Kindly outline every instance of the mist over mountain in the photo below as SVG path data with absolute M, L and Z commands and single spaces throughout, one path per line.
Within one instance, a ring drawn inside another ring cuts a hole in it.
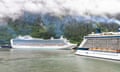
M 115 31 L 115 30 L 120 24 L 120 1 L 118 0 L 1 0 L 0 3 L 0 28 L 4 32 L 6 29 L 7 36 L 12 36 L 7 38 L 9 39 L 20 34 L 24 35 L 27 34 L 33 34 L 33 36 L 35 35 L 35 37 L 40 37 L 39 35 L 39 31 L 35 29 L 39 29 L 41 30 L 42 35 L 47 36 L 54 36 L 58 37 L 61 35 L 67 35 L 65 36 L 74 40 L 81 40 L 84 35 L 93 31 L 95 30 L 93 29 L 100 25 L 104 31 Z M 37 34 L 34 34 L 33 30 L 37 32 L 38 32 Z M 76 38 L 71 38 L 75 36 L 77 36 Z M 6 25 L 5 29 L 2 28 Z M 83 34 L 82 36 L 78 36 L 78 35 Z M 47 32 L 45 31 L 44 30 L 44 29 L 48 31 Z M 1 35 L 3 34 L 5 33 L 1 33 Z M 41 29 L 43 28 L 43 30 L 42 31 Z M 39 28 L 34 28 L 37 27 Z M 75 33 L 78 32 L 80 33 Z M 1 38 L 3 38 L 2 36 Z M 114 28 L 111 28 L 112 27 Z M 107 28 L 109 29 L 106 29 Z M 5 35 L 6 37 L 6 34 Z M 80 38 L 77 38 L 78 37 Z
M 25 12 L 28 12 L 36 14 L 36 13 L 41 14 L 52 14 L 54 16 L 82 16 L 84 17 L 93 15 L 93 16 L 95 15 L 107 18 L 119 18 L 118 15 L 120 12 L 120 1 L 118 0 L 46 0 L 48 1 L 44 0 L 1 0 L 0 3 L 0 8 L 1 6 L 0 13 L 0 17 L 1 21 L 4 20 L 4 17 L 8 17 L 13 19 L 13 20 L 17 19 L 21 16 L 24 15 Z

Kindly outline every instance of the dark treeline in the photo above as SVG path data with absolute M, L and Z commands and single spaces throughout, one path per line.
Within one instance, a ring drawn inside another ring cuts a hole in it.
M 49 24 L 46 26 L 42 20 L 38 18 L 38 19 L 35 20 L 35 22 L 31 23 L 26 22 L 22 20 L 16 20 L 14 21 L 10 19 L 8 21 L 8 26 L 3 26 L 5 27 L 1 26 L 0 29 L 0 41 L 1 43 L 5 41 L 7 41 L 4 43 L 9 43 L 9 41 L 10 39 L 15 37 L 19 35 L 31 35 L 33 37 L 40 38 L 49 39 L 51 37 L 59 38 L 57 37 L 56 37 L 56 33 L 55 29 L 56 31 L 55 25 L 57 24 Z M 119 26 L 118 24 L 114 24 L 110 23 L 109 24 L 103 23 L 98 23 L 88 22 L 90 23 L 84 22 L 74 22 L 67 24 L 62 24 L 64 25 L 63 27 L 65 28 L 62 28 L 62 35 L 68 39 L 73 43 L 80 43 L 85 35 L 86 35 L 92 32 L 95 32 L 96 27 L 100 28 L 101 30 L 105 32 L 112 31 L 117 31 L 117 30 Z
M 84 38 L 82 37 L 94 31 L 94 29 L 92 25 L 92 24 L 85 23 L 87 24 L 83 23 L 75 23 L 73 24 L 65 25 L 65 28 L 64 33 L 65 37 L 69 38 L 71 41 L 72 42 L 82 42 L 80 41 Z
M 96 23 L 95 25 L 97 26 L 95 27 L 92 22 L 90 23 L 79 23 L 75 24 L 77 23 L 67 25 L 65 26 L 64 35 L 66 37 L 70 39 L 72 43 L 73 42 L 76 43 L 80 43 L 85 35 L 90 34 L 92 32 L 96 32 L 96 28 L 100 28 L 102 32 L 111 32 L 109 31 L 113 32 L 118 30 L 119 25 L 117 24 L 112 24 L 98 23 L 100 24 Z
M 12 37 L 11 32 L 8 27 L 3 26 L 1 27 L 0 28 L 0 45 L 9 44 L 9 41 Z

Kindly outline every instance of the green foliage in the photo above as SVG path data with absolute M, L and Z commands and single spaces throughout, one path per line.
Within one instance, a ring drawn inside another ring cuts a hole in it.
M 19 35 L 31 35 L 33 37 L 40 38 L 49 39 L 51 37 L 55 37 L 56 33 L 55 35 L 55 27 L 54 25 L 56 24 L 50 24 L 45 26 L 45 25 L 39 18 L 32 24 L 30 24 L 21 20 L 17 20 L 13 21 L 10 19 L 9 18 L 8 25 L 7 27 L 0 27 L 0 40 L 8 41 L 7 42 L 8 44 L 10 39 L 15 37 Z M 73 43 L 77 43 L 78 44 L 82 41 L 84 36 L 92 32 L 95 32 L 95 28 L 92 23 L 84 23 L 86 22 L 80 23 L 73 21 L 72 23 L 68 24 L 64 24 L 64 29 L 63 33 L 64 33 L 63 35 Z M 107 32 L 108 31 L 117 31 L 117 29 L 119 25 L 117 24 L 109 24 L 99 23 L 101 24 L 97 24 L 97 28 L 98 27 L 103 31 Z M 9 28 L 10 28 L 15 32 L 9 32 Z
M 17 35 L 24 35 L 28 34 L 29 35 L 31 31 L 31 29 L 33 26 L 29 24 L 24 22 L 24 21 L 17 20 L 13 21 L 10 19 L 8 22 L 8 26 L 11 27 L 15 32 L 17 37 Z
M 32 30 L 30 35 L 33 37 L 40 38 L 48 39 L 53 36 L 54 38 L 55 34 L 54 29 L 55 31 L 54 25 L 51 24 L 46 27 L 42 20 L 38 18 L 32 26 Z
M 118 29 L 119 25 L 117 24 L 111 24 L 113 23 L 105 24 L 101 23 L 99 28 L 104 32 L 111 32 L 109 31 L 114 32 L 116 32 Z
M 95 28 L 96 29 L 93 25 L 92 23 L 75 23 L 71 24 L 67 24 L 65 27 L 64 34 L 66 38 L 67 36 L 68 40 L 69 38 L 72 43 L 77 43 L 78 44 L 82 41 L 84 36 L 87 36 L 85 35 L 92 33 L 90 32 L 95 32 Z M 114 32 L 115 30 L 116 32 L 119 26 L 118 24 L 107 24 L 99 23 L 101 24 L 96 24 L 97 27 L 101 29 L 102 32 L 106 32 L 113 31 Z
M 94 27 L 93 29 L 92 24 L 79 24 L 75 23 L 77 24 L 69 24 L 65 26 L 65 28 L 64 33 L 65 37 L 69 38 L 71 42 L 76 43 L 77 43 L 81 42 L 84 36 L 92 32 L 93 30 L 94 32 Z
M 1 27 L 0 28 L 0 45 L 3 44 L 9 44 L 9 40 L 13 37 L 12 36 L 10 32 L 8 32 L 8 28 L 3 26 Z
M 39 37 L 43 37 L 42 36 L 46 31 L 42 26 L 38 24 L 34 24 L 32 28 L 31 36 L 39 38 Z

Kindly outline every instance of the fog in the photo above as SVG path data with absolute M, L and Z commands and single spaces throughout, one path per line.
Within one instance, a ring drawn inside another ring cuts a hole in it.
M 118 0 L 0 0 L 0 18 L 2 19 L 4 17 L 9 17 L 14 19 L 19 18 L 19 16 L 23 15 L 24 11 L 26 11 L 34 13 L 41 13 L 45 14 L 46 13 L 50 13 L 56 15 L 78 15 L 85 16 L 87 13 L 87 15 L 91 14 L 94 15 L 98 15 L 105 16 L 105 14 L 112 14 L 110 15 L 120 13 L 120 1 Z

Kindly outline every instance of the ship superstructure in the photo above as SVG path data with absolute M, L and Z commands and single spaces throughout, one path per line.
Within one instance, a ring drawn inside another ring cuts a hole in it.
M 84 36 L 84 38 L 82 42 L 78 48 L 78 51 L 77 49 L 76 54 L 90 56 L 98 57 L 111 59 L 115 59 L 120 60 L 120 32 L 109 32 L 95 33 L 92 32 L 92 33 L 87 36 Z

